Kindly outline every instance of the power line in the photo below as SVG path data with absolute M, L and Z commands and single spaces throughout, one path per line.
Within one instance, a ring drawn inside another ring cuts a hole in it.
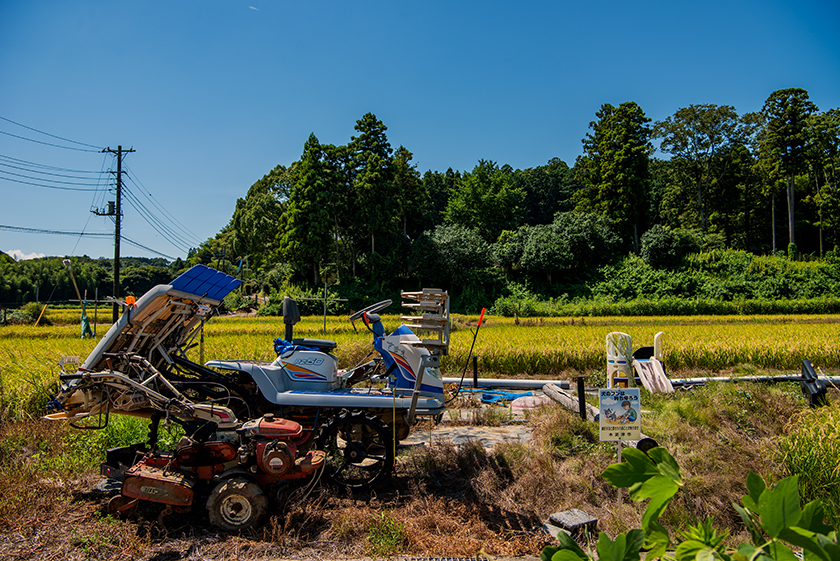
M 59 173 L 50 172 L 14 165 L 0 161 L 0 166 L 19 170 L 37 174 L 53 176 L 54 177 L 60 177 L 68 179 L 76 179 L 88 181 L 95 178 L 70 175 Z M 39 179 L 41 178 L 36 178 L 28 177 L 31 179 Z M 53 180 L 45 179 L 47 181 L 51 181 Z M 25 178 L 29 176 L 21 176 Z
M 152 213 L 124 184 L 124 193 L 129 203 L 146 221 L 153 229 L 166 239 L 174 246 L 183 251 L 187 251 L 190 246 L 175 232 Z
M 174 216 L 158 201 L 138 178 L 136 178 L 134 172 L 127 166 L 125 166 L 129 172 L 127 175 L 128 179 L 139 188 L 141 193 L 159 210 L 169 219 L 172 224 L 188 237 L 196 244 L 201 244 L 203 241 L 185 226 Z
M 96 237 L 111 237 L 111 233 L 94 233 L 76 232 L 56 230 L 10 226 L 6 225 L 0 225 L 0 229 L 4 230 L 43 234 L 79 236 Z
M 0 180 L 35 186 L 44 188 L 69 191 L 81 191 L 85 192 L 98 191 L 100 188 L 93 188 L 63 187 L 55 185 L 46 185 L 42 183 L 37 183 L 4 177 L 0 176 Z M 12 173 L 0 170 L 0 174 L 6 173 L 7 175 Z M 70 183 L 76 185 L 83 185 L 85 184 L 80 184 Z M 29 178 L 32 179 L 41 179 L 39 178 Z M 19 174 L 11 174 L 13 175 L 21 175 Z
M 142 249 L 149 251 L 158 255 L 174 261 L 176 258 L 160 252 L 138 243 L 122 235 L 122 239 L 128 243 Z
M 54 230 L 33 228 L 19 227 L 4 225 L 0 225 L 0 230 L 6 230 L 40 234 L 59 235 L 94 237 L 109 238 L 113 236 L 109 233 L 95 233 L 77 232 Z M 123 235 L 122 239 L 134 246 L 143 249 L 174 261 L 176 258 L 163 253 L 138 243 L 124 236 Z
M 78 170 L 59 167 L 47 165 L 16 158 L 2 154 L 0 154 L 0 159 L 10 161 L 19 164 L 24 164 L 44 169 L 47 169 L 55 171 L 61 171 L 75 173 L 97 174 L 101 174 L 103 171 L 82 170 Z
M 85 152 L 97 152 L 100 150 L 85 149 L 59 145 L 57 144 L 37 140 L 17 135 L 4 131 L 0 131 L 0 134 L 4 134 L 8 136 L 44 145 L 71 150 Z
M 93 145 L 65 138 L 45 132 L 23 124 L 13 121 L 10 119 L 0 116 L 0 119 L 29 130 L 54 138 L 75 144 L 85 146 L 96 149 L 97 151 L 102 148 Z

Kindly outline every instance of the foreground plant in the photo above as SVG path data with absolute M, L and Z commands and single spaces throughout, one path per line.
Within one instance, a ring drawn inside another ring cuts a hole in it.
M 797 476 L 785 478 L 771 489 L 760 476 L 750 471 L 747 479 L 748 494 L 743 497 L 743 506 L 734 504 L 752 538 L 752 543 L 744 543 L 731 550 L 722 545 L 728 533 L 717 533 L 710 518 L 679 532 L 682 537 L 672 541 L 666 528 L 659 523 L 659 517 L 683 484 L 678 464 L 665 448 L 654 448 L 646 454 L 634 448 L 625 448 L 622 454 L 623 461 L 609 466 L 601 475 L 615 488 L 628 488 L 630 499 L 639 502 L 650 499 L 642 518 L 642 528 L 631 530 L 611 540 L 603 531 L 599 535 L 595 555 L 585 552 L 565 531 L 558 534 L 559 546 L 546 546 L 541 553 L 541 561 L 572 561 L 597 559 L 601 561 L 635 561 L 641 559 L 640 550 L 645 549 L 649 559 L 661 558 L 679 561 L 697 560 L 702 561 L 794 561 L 798 559 L 831 561 L 840 559 L 840 551 L 835 530 L 823 522 L 823 508 L 819 501 L 812 501 L 801 508 Z M 792 546 L 803 550 L 801 558 L 794 554 Z

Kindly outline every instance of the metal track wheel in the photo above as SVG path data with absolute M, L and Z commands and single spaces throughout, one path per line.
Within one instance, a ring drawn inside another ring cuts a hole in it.
M 210 522 L 221 529 L 229 531 L 239 531 L 248 529 L 258 526 L 266 516 L 268 503 L 267 499 L 258 485 L 241 478 L 224 481 L 214 488 L 207 502 Z
M 319 435 L 316 448 L 326 452 L 324 479 L 329 483 L 354 492 L 365 492 L 373 489 L 390 475 L 394 465 L 393 438 L 387 427 L 378 419 L 361 412 L 352 413 L 344 411 L 323 426 Z

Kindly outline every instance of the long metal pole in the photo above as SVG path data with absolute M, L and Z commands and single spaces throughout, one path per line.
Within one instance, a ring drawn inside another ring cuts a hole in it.
M 120 251 L 121 229 L 121 203 L 122 171 L 121 167 L 122 157 L 122 150 L 121 145 L 118 144 L 117 155 L 116 194 L 115 225 L 115 240 L 114 251 L 113 274 L 113 295 L 114 299 L 119 299 L 120 293 Z M 119 317 L 119 306 L 115 300 L 112 309 L 112 322 L 116 322 Z

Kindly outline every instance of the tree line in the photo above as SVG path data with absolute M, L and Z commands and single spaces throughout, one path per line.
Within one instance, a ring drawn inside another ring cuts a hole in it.
M 773 91 L 760 112 L 740 114 L 729 105 L 699 104 L 681 108 L 663 121 L 653 122 L 636 102 L 602 105 L 583 140 L 583 152 L 571 167 L 559 158 L 525 170 L 483 159 L 470 171 L 419 171 L 407 147 L 392 148 L 385 124 L 370 112 L 359 119 L 347 145 L 322 144 L 313 133 L 306 141 L 300 158 L 287 166 L 278 165 L 251 186 L 237 202 L 229 225 L 189 254 L 184 266 L 202 262 L 243 278 L 249 291 L 274 291 L 329 286 L 332 293 L 357 301 L 429 285 L 449 289 L 464 309 L 489 303 L 522 287 L 545 297 L 589 297 L 606 272 L 635 254 L 651 267 L 665 269 L 686 266 L 686 255 L 723 250 L 760 255 L 784 254 L 790 259 L 819 258 L 837 249 L 840 206 L 836 173 L 840 143 L 840 109 L 819 110 L 802 88 Z

